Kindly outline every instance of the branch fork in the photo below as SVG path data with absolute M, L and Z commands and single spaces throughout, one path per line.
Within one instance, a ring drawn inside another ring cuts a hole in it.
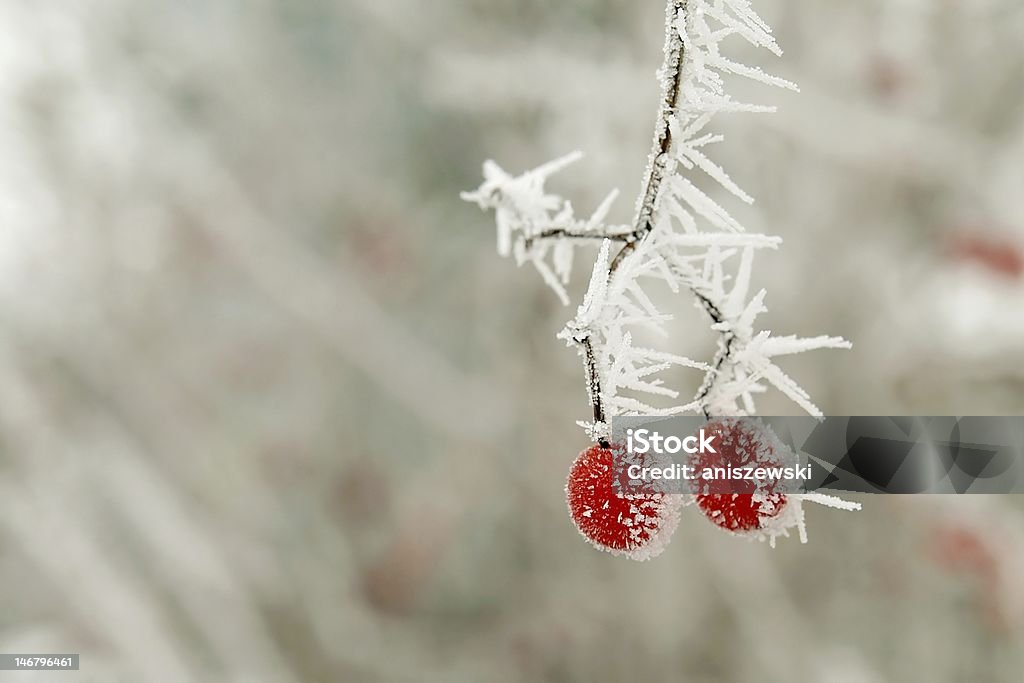
M 775 358 L 818 348 L 849 348 L 849 343 L 837 337 L 775 337 L 754 327 L 758 315 L 764 311 L 764 290 L 748 296 L 755 252 L 779 247 L 779 238 L 749 233 L 714 199 L 679 172 L 701 171 L 727 193 L 749 204 L 752 200 L 705 151 L 723 137 L 706 130 L 718 114 L 725 112 L 771 112 L 774 108 L 734 101 L 725 89 L 725 76 L 752 79 L 773 87 L 797 89 L 793 83 L 726 58 L 720 50 L 722 41 L 734 35 L 777 55 L 782 54 L 768 28 L 745 0 L 670 0 L 666 2 L 664 60 L 659 72 L 662 90 L 650 154 L 631 225 L 606 225 L 605 219 L 617 193 L 612 192 L 587 219 L 576 218 L 570 202 L 544 190 L 549 177 L 582 158 L 578 151 L 514 178 L 492 161 L 485 164 L 485 180 L 479 189 L 462 197 L 496 213 L 499 253 L 514 256 L 520 264 L 531 263 L 565 304 L 575 250 L 592 243 L 601 244 L 586 294 L 575 315 L 558 336 L 582 355 L 592 421 L 579 423 L 602 445 L 610 437 L 609 418 L 616 415 L 745 415 L 755 412 L 754 396 L 773 385 L 812 415 L 822 415 L 806 393 L 774 363 Z M 667 338 L 665 326 L 672 316 L 660 312 L 646 292 L 651 281 L 662 281 L 674 292 L 688 292 L 710 317 L 710 327 L 719 335 L 718 350 L 709 364 L 633 344 L 632 330 L 645 329 Z M 647 397 L 677 399 L 680 395 L 656 376 L 672 366 L 698 369 L 703 375 L 691 400 L 665 408 Z

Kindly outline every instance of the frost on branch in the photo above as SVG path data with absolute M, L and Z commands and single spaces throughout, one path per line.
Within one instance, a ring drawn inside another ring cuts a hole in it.
M 720 42 L 734 35 L 781 55 L 769 29 L 745 0 L 668 2 L 664 64 L 659 73 L 663 94 L 653 149 L 633 226 L 611 226 L 603 223 L 616 193 L 612 192 L 588 219 L 577 218 L 569 201 L 545 190 L 546 180 L 582 157 L 578 151 L 518 176 L 509 175 L 491 160 L 484 165 L 485 183 L 462 197 L 496 213 L 499 254 L 513 255 L 520 264 L 530 261 L 565 304 L 575 249 L 588 242 L 602 242 L 585 300 L 559 336 L 585 353 L 589 346 L 596 377 L 588 381 L 596 422 L 604 422 L 607 416 L 630 414 L 668 415 L 695 412 L 730 415 L 754 413 L 754 396 L 772 385 L 812 415 L 821 415 L 806 393 L 774 363 L 776 358 L 818 348 L 848 348 L 847 342 L 835 337 L 776 337 L 755 328 L 757 316 L 764 311 L 765 292 L 748 292 L 754 256 L 757 250 L 778 248 L 779 238 L 750 234 L 716 201 L 682 174 L 699 170 L 744 203 L 753 201 L 706 152 L 723 137 L 706 130 L 719 112 L 769 112 L 771 107 L 737 102 L 726 92 L 723 75 L 738 75 L 777 87 L 795 89 L 796 85 L 721 55 Z M 666 337 L 665 325 L 673 316 L 658 310 L 646 292 L 653 280 L 663 282 L 674 292 L 691 292 L 708 313 L 720 338 L 718 354 L 710 364 L 634 345 L 630 330 L 643 328 Z M 704 372 L 696 394 L 683 401 L 656 376 L 675 364 Z M 671 399 L 675 405 L 652 405 L 650 396 Z M 587 427 L 600 437 L 602 425 L 587 422 Z
M 501 256 L 514 255 L 519 265 L 530 261 L 566 306 L 570 303 L 563 284 L 568 283 L 573 263 L 574 248 L 579 241 L 601 237 L 607 229 L 603 223 L 618 192 L 613 190 L 587 220 L 576 219 L 571 202 L 557 195 L 546 194 L 544 185 L 550 176 L 580 159 L 583 153 L 574 152 L 514 178 L 493 161 L 484 163 L 485 181 L 477 191 L 461 193 L 464 200 L 477 203 L 482 209 L 493 209 L 496 215 L 498 251 Z
M 768 27 L 745 0 L 667 0 L 665 58 L 659 73 L 662 95 L 652 149 L 631 226 L 605 224 L 615 191 L 587 219 L 577 218 L 569 201 L 544 189 L 547 179 L 582 157 L 577 152 L 514 177 L 489 160 L 484 167 L 485 182 L 462 197 L 496 213 L 499 253 L 533 265 L 566 305 L 570 301 L 566 290 L 576 249 L 590 242 L 601 245 L 584 299 L 558 336 L 583 356 L 593 420 L 580 423 L 594 439 L 603 442 L 609 435 L 608 418 L 617 415 L 674 415 L 692 413 L 723 416 L 753 415 L 756 395 L 774 387 L 811 415 L 822 415 L 805 391 L 775 363 L 781 357 L 823 348 L 849 348 L 849 343 L 838 337 L 773 336 L 755 325 L 765 309 L 766 291 L 749 292 L 754 257 L 759 250 L 778 248 L 780 238 L 749 233 L 726 209 L 687 176 L 699 173 L 745 204 L 754 201 L 711 157 L 708 150 L 724 138 L 709 130 L 717 114 L 725 112 L 771 113 L 772 107 L 735 101 L 726 90 L 726 76 L 748 78 L 773 87 L 797 90 L 793 83 L 730 59 L 720 52 L 723 41 L 733 36 L 778 55 L 782 54 Z M 718 351 L 708 363 L 634 344 L 632 331 L 645 330 L 667 340 L 666 324 L 673 317 L 655 305 L 648 291 L 653 284 L 693 297 L 709 316 L 711 329 L 718 334 Z M 703 373 L 692 396 L 666 385 L 658 375 L 676 365 Z

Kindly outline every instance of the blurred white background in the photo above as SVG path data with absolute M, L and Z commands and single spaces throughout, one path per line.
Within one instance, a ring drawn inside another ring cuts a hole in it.
M 569 315 L 531 271 L 497 259 L 491 218 L 459 200 L 489 156 L 517 172 L 577 148 L 588 154 L 558 186 L 586 213 L 614 186 L 624 193 L 612 215 L 628 221 L 646 158 L 657 100 L 663 11 L 661 0 L 224 1 L 80 0 L 58 3 L 0 1 L 0 652 L 80 652 L 80 673 L 0 674 L 0 681 L 837 681 L 1016 681 L 1024 664 L 1024 507 L 1017 498 L 869 497 L 861 514 L 809 510 L 810 543 L 746 544 L 689 513 L 664 556 L 643 565 L 597 553 L 580 539 L 567 516 L 562 489 L 570 462 L 588 442 L 574 421 L 589 417 L 578 358 L 553 337 Z M 740 56 L 801 84 L 802 94 L 749 91 L 750 98 L 779 105 L 779 114 L 718 119 L 727 139 L 714 156 L 759 202 L 743 216 L 751 229 L 783 236 L 783 247 L 757 261 L 756 284 L 768 287 L 769 329 L 850 338 L 853 351 L 807 353 L 785 366 L 828 414 L 1020 414 L 1024 401 L 1024 6 L 1014 0 L 759 0 L 786 54 L 769 63 L 756 52 Z M 700 310 L 679 302 L 674 342 L 697 358 L 714 351 Z M 781 397 L 766 396 L 763 414 L 793 411 Z

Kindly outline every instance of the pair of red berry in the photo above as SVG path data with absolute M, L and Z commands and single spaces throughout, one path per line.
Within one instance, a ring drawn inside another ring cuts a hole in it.
M 580 453 L 571 467 L 566 486 L 570 515 L 582 535 L 600 549 L 640 560 L 653 558 L 665 548 L 678 523 L 680 510 L 686 499 L 684 495 L 646 490 L 628 493 L 615 486 L 615 454 L 624 452 L 620 447 L 595 445 Z M 787 494 L 755 489 L 755 482 L 739 482 L 726 493 L 709 493 L 706 488 L 693 488 L 693 498 L 705 517 L 720 528 L 738 535 L 760 535 L 779 518 L 790 503 Z M 777 464 L 779 442 L 772 431 L 759 422 L 745 418 L 720 418 L 703 425 L 704 433 L 715 436 L 716 452 L 698 454 L 693 462 L 699 472 L 708 467 L 772 466 Z

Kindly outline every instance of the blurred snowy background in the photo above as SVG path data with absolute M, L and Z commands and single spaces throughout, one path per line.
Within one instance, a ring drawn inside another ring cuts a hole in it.
M 597 553 L 579 538 L 566 513 L 562 489 L 569 464 L 587 441 L 574 421 L 588 417 L 579 359 L 553 337 L 570 315 L 531 271 L 497 259 L 491 217 L 458 200 L 458 191 L 477 187 L 482 159 L 493 157 L 515 173 L 577 148 L 588 157 L 555 183 L 585 214 L 614 186 L 624 191 L 612 217 L 628 221 L 646 158 L 657 99 L 663 3 L 599 0 L 393 0 L 198 2 L 191 0 L 0 1 L 0 652 L 81 652 L 81 673 L 0 675 L 0 681 L 837 681 L 1017 681 L 1024 666 L 1024 508 L 1018 498 L 868 498 L 862 513 L 809 510 L 809 546 L 790 539 L 775 550 L 727 536 L 690 510 L 665 555 L 645 565 Z M 845 335 L 855 349 L 802 355 L 785 366 L 828 414 L 1021 414 L 1024 400 L 1024 6 L 1016 0 L 759 0 L 787 54 L 771 63 L 755 52 L 741 57 L 802 84 L 803 94 L 750 92 L 780 107 L 780 114 L 719 119 L 728 139 L 713 154 L 759 202 L 743 216 L 751 229 L 783 236 L 783 248 L 757 260 L 756 284 L 768 287 L 769 329 Z M 701 359 L 713 354 L 702 313 L 683 302 L 673 343 Z M 759 404 L 765 415 L 794 409 L 770 395 Z

